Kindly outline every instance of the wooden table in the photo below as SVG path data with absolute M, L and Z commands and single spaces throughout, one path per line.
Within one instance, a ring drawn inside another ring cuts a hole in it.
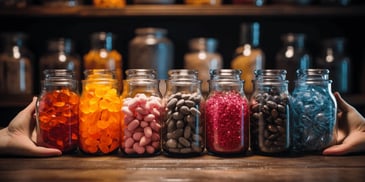
M 78 182 L 111 181 L 163 181 L 170 182 L 203 181 L 222 181 L 226 182 L 235 181 L 297 181 L 335 181 L 344 182 L 365 181 L 365 155 L 358 155 L 334 157 L 317 155 L 313 155 L 290 157 L 275 157 L 252 155 L 242 157 L 226 158 L 207 155 L 191 158 L 170 158 L 162 155 L 153 157 L 143 158 L 127 158 L 119 155 L 101 156 L 69 155 L 65 155 L 60 157 L 40 158 L 4 157 L 0 158 L 0 181 L 4 182 L 15 181 L 25 181 L 29 182 L 34 181 L 38 182 L 43 181 L 59 182 L 72 181 Z

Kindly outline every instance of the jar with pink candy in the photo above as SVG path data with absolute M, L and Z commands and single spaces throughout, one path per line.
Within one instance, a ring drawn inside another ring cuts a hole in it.
M 216 69 L 210 71 L 209 92 L 206 102 L 205 109 L 206 133 L 206 147 L 209 154 L 220 156 L 246 155 L 249 147 L 249 118 L 248 101 L 243 90 L 245 81 L 240 79 L 242 71 L 238 69 Z
M 123 155 L 131 157 L 150 156 L 154 156 L 160 154 L 161 150 L 160 143 L 161 136 L 160 135 L 161 124 L 160 123 L 163 112 L 162 97 L 159 88 L 158 80 L 156 78 L 156 71 L 153 69 L 128 69 L 126 72 L 126 77 L 124 90 L 121 97 L 123 105 L 122 108 L 122 114 L 121 151 Z

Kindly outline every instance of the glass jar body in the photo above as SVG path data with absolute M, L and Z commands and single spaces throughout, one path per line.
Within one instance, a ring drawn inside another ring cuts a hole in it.
M 1 35 L 4 42 L 4 51 L 0 55 L 0 75 L 2 75 L 0 78 L 0 92 L 2 96 L 14 95 L 19 96 L 27 96 L 31 97 L 34 91 L 33 88 L 33 68 L 32 64 L 33 58 L 33 54 L 26 46 L 27 35 L 21 32 L 14 33 L 5 33 Z
M 185 157 L 202 155 L 205 148 L 205 137 L 204 106 L 205 102 L 201 92 L 201 81 L 197 79 L 197 72 L 190 70 L 169 70 L 169 79 L 167 82 L 167 89 L 164 97 L 165 115 L 162 125 L 162 149 L 164 155 L 179 157 Z
M 59 149 L 64 153 L 69 153 L 74 152 L 78 149 L 79 129 L 79 94 L 77 88 L 77 81 L 73 76 L 72 71 L 61 69 L 48 69 L 43 72 L 45 76 L 41 92 L 37 100 L 36 109 L 37 133 L 37 144 L 46 147 Z
M 260 73 L 261 69 L 254 73 L 256 74 L 255 82 L 255 90 L 250 100 L 250 110 L 251 148 L 254 153 L 269 155 L 281 155 L 287 153 L 290 147 L 290 96 L 288 90 L 288 82 L 285 78 L 285 70 L 274 70 L 274 72 L 264 70 L 263 74 Z
M 162 80 L 166 80 L 168 77 L 167 72 L 174 67 L 174 62 L 173 58 L 174 54 L 174 47 L 172 42 L 167 36 L 167 29 L 147 27 L 145 28 L 137 28 L 135 31 L 136 36 L 130 41 L 129 46 L 129 54 L 128 69 L 155 69 L 157 72 L 157 79 Z
M 248 102 L 243 90 L 244 81 L 240 80 L 240 70 L 227 70 L 232 77 L 231 78 L 220 70 L 211 70 L 211 80 L 209 80 L 210 91 L 205 103 L 206 141 L 206 148 L 208 153 L 221 156 L 243 155 L 248 151 L 249 145 L 249 117 Z M 214 74 L 221 74 L 221 76 L 217 76 Z
M 91 35 L 91 48 L 88 53 L 85 54 L 83 58 L 84 63 L 83 65 L 85 70 L 90 69 L 107 69 L 112 71 L 115 73 L 115 77 L 118 81 L 117 86 L 118 84 L 118 93 L 122 91 L 123 85 L 123 78 L 122 69 L 123 71 L 122 62 L 122 56 L 120 52 L 114 48 L 114 42 L 116 37 L 113 33 L 109 32 L 96 32 Z
M 155 71 L 151 69 L 130 69 L 126 70 L 127 77 L 126 81 L 125 94 L 121 98 L 123 104 L 122 107 L 122 132 L 121 149 L 124 155 L 129 156 L 152 156 L 160 154 L 161 150 L 161 121 L 164 108 L 162 104 L 162 97 L 159 91 L 159 86 Z
M 115 78 L 113 71 L 100 69 L 101 70 L 85 70 L 85 75 L 86 79 L 82 81 L 83 88 L 80 100 L 79 108 L 80 116 L 79 114 L 80 124 L 79 130 L 80 138 L 80 150 L 84 153 L 94 155 L 104 155 L 113 153 L 118 151 L 120 143 L 121 112 L 120 112 L 122 104 L 121 103 L 118 92 L 118 82 Z
M 184 0 L 185 2 L 185 4 L 198 5 L 220 5 L 222 4 L 222 0 Z
M 328 76 L 329 71 L 325 69 L 310 69 L 306 70 L 298 70 L 298 78 L 296 81 L 296 86 L 292 94 L 292 118 L 293 123 L 292 128 L 293 138 L 293 152 L 320 152 L 325 148 L 333 144 L 337 136 L 335 128 L 337 124 L 336 122 L 337 112 L 337 104 L 331 90 L 331 80 L 328 80 Z M 310 74 L 314 73 L 314 75 Z

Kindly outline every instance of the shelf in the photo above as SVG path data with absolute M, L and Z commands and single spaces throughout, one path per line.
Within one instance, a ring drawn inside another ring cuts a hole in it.
M 231 5 L 209 6 L 179 5 L 128 5 L 124 8 L 98 8 L 88 5 L 70 8 L 57 8 L 38 6 L 32 6 L 22 9 L 0 9 L 0 16 L 14 16 L 25 17 L 23 16 L 31 17 L 46 16 L 50 17 L 54 16 L 69 17 L 113 17 L 136 16 L 265 16 L 269 17 L 282 16 L 299 16 L 310 17 L 323 16 L 336 17 L 359 16 L 365 16 L 365 5 L 344 7 L 324 6 L 304 6 L 282 5 L 268 5 L 261 7 L 257 7 L 249 5 Z

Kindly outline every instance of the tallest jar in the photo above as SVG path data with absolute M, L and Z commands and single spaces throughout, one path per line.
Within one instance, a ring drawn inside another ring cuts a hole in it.
M 145 27 L 143 28 L 137 28 L 135 31 L 136 36 L 130 41 L 129 46 L 129 56 L 128 65 L 129 69 L 155 69 L 157 72 L 157 79 L 161 80 L 165 80 L 169 77 L 167 73 L 169 69 L 173 68 L 173 52 L 173 44 L 167 36 L 167 30 L 162 28 Z
M 118 80 L 118 91 L 122 90 L 122 83 L 123 78 L 122 69 L 122 57 L 121 53 L 117 51 L 114 47 L 114 43 L 116 38 L 115 34 L 108 32 L 96 32 L 91 35 L 91 48 L 89 52 L 84 56 L 84 70 L 91 69 L 108 69 L 114 72 L 117 80 Z

